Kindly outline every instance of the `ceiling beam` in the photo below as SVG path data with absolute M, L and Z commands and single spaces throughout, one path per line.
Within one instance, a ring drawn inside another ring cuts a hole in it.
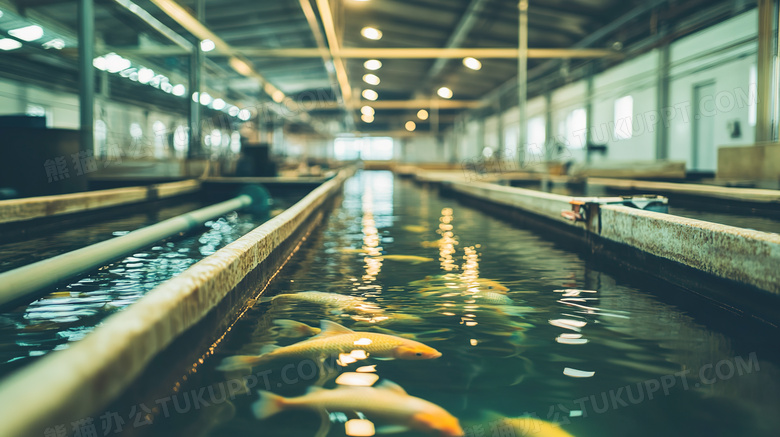
M 487 0 L 471 0 L 466 10 L 461 17 L 445 46 L 448 50 L 461 47 L 466 38 L 477 22 L 480 14 Z M 438 75 L 444 69 L 451 58 L 443 57 L 438 57 L 421 84 L 424 87 Z
M 349 81 L 345 64 L 340 54 L 340 44 L 336 30 L 331 7 L 328 0 L 316 0 L 318 10 L 325 32 L 326 39 L 328 44 L 336 75 L 346 107 L 350 112 L 354 112 L 352 90 Z M 316 55 L 321 56 L 318 49 Z
M 345 48 L 334 51 L 331 45 L 330 54 L 336 59 L 374 59 L 456 59 L 468 57 L 474 57 L 480 59 L 516 59 L 519 54 L 518 49 L 514 48 Z M 233 47 L 228 50 L 221 50 L 218 45 L 217 49 L 205 55 L 212 57 L 224 56 L 239 53 L 247 57 L 266 58 L 318 58 L 323 56 L 319 48 L 295 48 L 261 49 L 250 47 Z M 529 52 L 529 58 L 540 59 L 564 59 L 587 58 L 622 57 L 621 53 L 606 49 L 575 49 L 553 48 L 548 49 L 532 48 Z M 115 48 L 126 53 L 150 56 L 163 56 L 184 55 L 185 51 L 176 47 L 151 47 L 147 48 Z M 155 1 L 168 1 L 166 0 L 151 0 Z
M 414 100 L 378 101 L 353 101 L 353 107 L 364 106 L 369 106 L 377 110 L 386 109 L 413 109 L 417 110 L 430 108 L 433 104 L 433 100 L 429 99 L 412 99 Z M 480 107 L 481 101 L 463 100 L 444 100 L 438 99 L 437 103 L 438 109 L 467 109 Z M 338 102 L 317 102 L 314 109 L 318 110 L 325 109 L 334 109 L 340 107 Z
M 337 97 L 337 100 L 344 100 L 341 88 L 341 84 L 338 79 L 334 74 L 333 69 L 327 68 L 328 64 L 333 63 L 333 59 L 330 54 L 327 43 L 326 38 L 323 34 L 321 29 L 315 12 L 311 4 L 310 0 L 299 0 L 303 12 L 309 25 L 310 29 L 317 44 L 318 49 L 328 75 L 334 93 Z

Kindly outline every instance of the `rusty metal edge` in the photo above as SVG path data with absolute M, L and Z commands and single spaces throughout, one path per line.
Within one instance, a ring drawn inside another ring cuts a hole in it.
M 291 235 L 330 198 L 335 195 L 354 169 L 343 169 L 337 176 L 316 189 L 288 210 L 193 266 L 180 275 L 162 284 L 125 310 L 108 318 L 103 325 L 67 349 L 52 353 L 0 382 L 0 403 L 3 407 L 3 418 L 0 422 L 0 435 L 16 436 L 39 435 L 43 425 L 67 418 L 85 417 L 113 399 L 132 383 L 150 361 L 180 335 L 199 321 L 213 308 L 248 274 L 282 242 Z

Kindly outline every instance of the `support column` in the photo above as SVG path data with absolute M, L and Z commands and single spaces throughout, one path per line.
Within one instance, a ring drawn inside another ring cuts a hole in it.
M 440 123 L 439 102 L 438 98 L 433 98 L 431 101 L 430 114 L 429 114 L 431 122 L 431 131 L 434 136 L 439 136 Z
M 204 56 L 200 46 L 200 41 L 196 42 L 190 57 L 189 82 L 189 89 L 190 97 L 197 94 L 198 98 L 194 102 L 192 98 L 188 99 L 189 107 L 189 120 L 190 146 L 188 152 L 188 159 L 195 159 L 201 156 L 202 152 L 201 106 L 199 102 L 199 98 L 201 91 L 202 68 Z M 198 21 L 203 23 L 205 19 L 205 0 L 198 0 L 196 11 Z
M 657 84 L 657 108 L 659 116 L 659 121 L 655 127 L 656 131 L 656 160 L 665 160 L 669 159 L 669 151 L 668 130 L 667 123 L 665 119 L 666 110 L 670 105 L 669 85 L 670 67 L 670 46 L 667 44 L 659 48 L 659 60 Z
M 587 119 L 586 126 L 587 130 L 585 136 L 585 142 L 584 147 L 587 164 L 591 162 L 591 154 L 589 151 L 588 147 L 592 142 L 592 131 L 591 126 L 593 126 L 593 103 L 595 91 L 595 78 L 593 64 L 591 63 L 588 68 L 588 75 L 586 81 L 586 121 Z
M 777 116 L 773 109 L 777 103 L 778 85 L 777 73 L 773 69 L 778 53 L 778 10 L 777 5 L 779 0 L 758 0 L 759 12 L 759 42 L 757 71 L 758 75 L 758 100 L 756 134 L 756 143 L 777 141 Z
M 498 135 L 496 149 L 496 157 L 500 160 L 504 158 L 505 143 L 503 113 L 502 100 L 500 95 L 495 104 L 495 109 L 497 116 L 497 127 Z
M 518 4 L 519 10 L 519 46 L 518 69 L 518 94 L 519 126 L 519 142 L 517 150 L 517 158 L 521 167 L 525 166 L 527 138 L 527 94 L 528 89 L 527 85 L 528 75 L 528 16 L 529 0 L 520 0 Z
M 546 139 L 545 154 L 545 158 L 547 162 L 552 162 L 557 154 L 557 145 L 556 136 L 554 131 L 553 118 L 552 95 L 552 91 L 547 91 L 545 94 L 545 135 Z
M 93 66 L 95 38 L 94 27 L 94 0 L 80 0 L 78 11 L 78 38 L 79 90 L 80 118 L 80 141 L 81 150 L 94 151 L 94 117 L 95 95 L 95 70 Z

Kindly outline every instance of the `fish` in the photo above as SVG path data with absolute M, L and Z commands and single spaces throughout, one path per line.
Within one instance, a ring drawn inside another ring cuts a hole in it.
M 434 261 L 434 259 L 425 257 L 409 255 L 384 255 L 382 256 L 385 260 L 389 260 L 403 262 L 408 262 L 414 265 Z
M 357 332 L 331 321 L 321 320 L 321 334 L 306 340 L 283 347 L 272 345 L 265 346 L 259 355 L 238 355 L 225 358 L 217 369 L 223 371 L 231 371 L 252 368 L 277 359 L 320 358 L 360 350 L 364 351 L 371 357 L 382 359 L 396 359 L 413 360 L 434 359 L 442 356 L 441 352 L 420 342 L 391 335 L 367 332 Z
M 362 297 L 315 291 L 306 291 L 297 293 L 283 294 L 261 299 L 262 302 L 276 301 L 278 299 L 303 301 L 323 305 L 340 309 L 355 310 L 374 313 L 382 312 L 382 309 L 373 305 Z
M 408 225 L 401 228 L 404 230 L 408 232 L 417 233 L 423 233 L 428 231 L 428 228 L 424 226 L 418 225 Z
M 522 417 L 510 418 L 491 411 L 483 414 L 483 420 L 490 423 L 491 429 L 511 429 L 514 431 L 506 435 L 542 437 L 575 437 L 561 428 L 560 425 L 532 417 Z
M 273 320 L 275 327 L 271 328 L 279 337 L 290 338 L 297 338 L 316 335 L 321 332 L 321 328 L 312 327 L 303 323 L 291 320 L 281 319 Z
M 376 429 L 377 433 L 390 432 L 417 431 L 444 437 L 460 437 L 465 435 L 458 419 L 441 407 L 423 399 L 409 395 L 402 387 L 385 379 L 383 382 L 373 387 L 341 387 L 331 390 L 313 387 L 303 396 L 287 398 L 265 391 L 259 391 L 260 399 L 251 406 L 256 419 L 262 420 L 284 411 L 294 409 L 309 409 L 317 411 L 342 411 L 349 412 L 358 411 L 364 414 L 366 418 L 388 425 Z
M 343 248 L 339 248 L 338 250 L 340 253 L 349 254 L 363 254 L 367 253 L 367 250 L 362 248 L 352 248 L 347 247 Z

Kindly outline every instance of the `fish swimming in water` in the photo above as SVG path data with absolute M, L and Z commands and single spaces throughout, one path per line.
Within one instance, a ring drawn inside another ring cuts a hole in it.
M 428 228 L 424 226 L 418 225 L 408 225 L 401 228 L 404 230 L 408 232 L 417 233 L 423 233 L 428 231 Z
M 343 353 L 348 354 L 355 350 L 361 350 L 366 352 L 368 356 L 381 359 L 398 359 L 413 360 L 434 359 L 440 357 L 441 353 L 435 349 L 416 341 L 386 334 L 366 332 L 356 332 L 334 322 L 321 320 L 321 334 L 307 340 L 282 347 L 269 345 L 263 348 L 260 355 L 239 355 L 225 358 L 217 369 L 223 371 L 230 371 L 251 368 L 276 359 L 291 358 L 318 358 L 337 355 Z
M 465 435 L 458 419 L 439 406 L 423 399 L 411 396 L 402 388 L 396 384 L 386 380 L 375 387 L 341 387 L 331 390 L 313 387 L 303 396 L 287 398 L 264 391 L 259 391 L 260 399 L 251 406 L 255 417 L 262 420 L 283 411 L 294 409 L 307 409 L 332 412 L 344 411 L 348 412 L 359 411 L 369 419 L 388 425 L 384 428 L 379 426 L 377 433 L 388 432 L 400 432 L 413 430 L 445 437 L 459 437 Z
M 409 255 L 385 255 L 381 256 L 386 260 L 389 260 L 403 262 L 408 262 L 414 265 L 434 261 L 434 259 L 425 257 Z
M 307 291 L 298 293 L 282 294 L 266 298 L 261 298 L 260 301 L 265 302 L 275 301 L 278 299 L 303 301 L 322 305 L 342 310 L 356 310 L 366 312 L 377 313 L 382 312 L 382 309 L 367 302 L 365 298 L 361 297 L 315 291 Z
M 275 327 L 271 328 L 279 337 L 290 338 L 297 338 L 316 335 L 321 332 L 321 328 L 312 327 L 303 323 L 291 320 L 281 319 L 273 320 Z
M 506 417 L 491 411 L 484 413 L 482 421 L 490 423 L 496 429 L 512 429 L 511 435 L 522 436 L 545 437 L 575 437 L 561 428 L 560 425 L 531 417 L 522 417 L 512 418 Z

